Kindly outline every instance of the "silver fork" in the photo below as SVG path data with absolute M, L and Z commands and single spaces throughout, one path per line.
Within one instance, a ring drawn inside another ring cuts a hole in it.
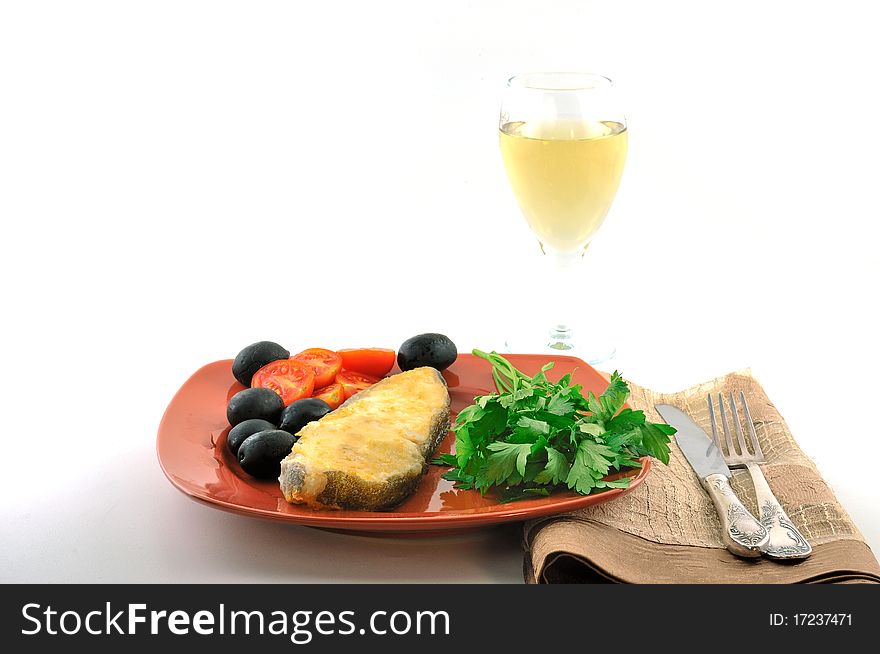
M 750 474 L 754 486 L 760 513 L 759 519 L 769 533 L 769 540 L 760 550 L 767 556 L 776 559 L 803 559 L 811 554 L 812 548 L 787 515 L 772 492 L 761 469 L 758 464 L 766 461 L 760 446 L 745 396 L 741 391 L 740 398 L 745 415 L 752 451 L 748 449 L 742 428 L 737 405 L 732 392 L 728 396 L 739 449 L 738 453 L 735 447 L 722 393 L 718 393 L 718 404 L 724 435 L 724 446 L 719 437 L 716 417 L 711 393 L 707 398 L 711 422 L 712 436 L 715 444 L 722 453 L 727 464 L 732 468 L 746 468 Z

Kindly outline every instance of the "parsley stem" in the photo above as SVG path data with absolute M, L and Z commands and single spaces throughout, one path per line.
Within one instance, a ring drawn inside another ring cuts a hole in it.
M 492 374 L 493 374 L 493 378 L 496 384 L 496 387 L 499 393 L 511 392 L 511 387 L 503 381 L 497 369 L 493 367 Z
M 514 367 L 512 363 L 496 352 L 487 353 L 477 349 L 473 349 L 471 353 L 487 361 L 492 365 L 493 369 L 492 375 L 499 393 L 510 392 L 515 392 L 518 388 L 521 381 L 529 378 Z

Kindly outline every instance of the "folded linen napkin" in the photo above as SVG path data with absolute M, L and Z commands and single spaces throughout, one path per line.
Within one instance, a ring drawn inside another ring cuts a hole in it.
M 748 371 L 728 375 L 678 393 L 660 394 L 630 383 L 632 393 L 628 404 L 635 409 L 643 409 L 651 421 L 662 422 L 653 405 L 662 402 L 680 407 L 708 431 L 710 425 L 706 400 L 707 393 L 745 392 L 766 462 L 762 467 L 770 487 L 798 529 L 813 546 L 813 555 L 804 561 L 780 563 L 766 559 L 739 559 L 728 552 L 721 541 L 721 525 L 712 503 L 673 439 L 669 466 L 655 465 L 642 486 L 613 501 L 566 514 L 525 523 L 524 533 L 526 583 L 577 583 L 600 582 L 644 583 L 820 583 L 867 582 L 880 583 L 880 565 L 856 527 L 819 474 L 813 462 L 800 450 L 785 422 L 756 379 Z M 749 475 L 746 470 L 734 470 L 731 484 L 744 503 L 756 513 L 756 503 Z

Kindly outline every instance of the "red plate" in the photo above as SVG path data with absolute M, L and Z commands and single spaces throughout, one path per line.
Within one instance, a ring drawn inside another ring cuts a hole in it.
M 226 447 L 227 424 L 225 410 L 227 399 L 243 388 L 232 376 L 230 359 L 209 364 L 197 371 L 179 390 L 166 410 L 157 436 L 157 452 L 161 467 L 173 485 L 192 498 L 231 512 L 309 526 L 348 530 L 386 532 L 427 532 L 475 527 L 557 514 L 612 500 L 639 485 L 650 471 L 650 458 L 641 458 L 643 468 L 620 473 L 614 477 L 631 476 L 632 480 L 627 489 L 613 489 L 586 496 L 567 491 L 554 493 L 550 496 L 502 504 L 490 495 L 484 497 L 475 491 L 455 490 L 451 482 L 440 478 L 447 468 L 432 465 L 412 496 L 391 512 L 343 511 L 318 511 L 285 502 L 277 481 L 258 481 L 244 473 Z M 460 354 L 456 362 L 443 373 L 450 390 L 453 414 L 472 403 L 474 396 L 494 392 L 490 364 L 470 354 Z M 593 367 L 574 357 L 534 355 L 504 355 L 518 368 L 528 375 L 534 374 L 550 359 L 557 363 L 548 375 L 553 381 L 570 371 L 585 390 L 600 394 L 608 383 Z M 450 452 L 455 440 L 451 431 L 436 452 Z

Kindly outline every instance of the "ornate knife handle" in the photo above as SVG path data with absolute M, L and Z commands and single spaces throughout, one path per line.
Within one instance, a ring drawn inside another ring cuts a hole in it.
M 770 558 L 779 559 L 800 559 L 807 558 L 812 552 L 812 547 L 794 525 L 779 503 L 769 487 L 761 470 L 756 463 L 748 463 L 747 467 L 753 482 L 760 513 L 760 521 L 769 534 L 769 540 L 761 548 L 763 553 Z
M 722 523 L 723 531 L 722 537 L 726 547 L 730 552 L 741 557 L 752 558 L 761 556 L 761 547 L 767 543 L 769 536 L 766 529 L 748 510 L 741 502 L 732 489 L 726 476 L 721 474 L 708 475 L 702 482 L 712 500 Z

